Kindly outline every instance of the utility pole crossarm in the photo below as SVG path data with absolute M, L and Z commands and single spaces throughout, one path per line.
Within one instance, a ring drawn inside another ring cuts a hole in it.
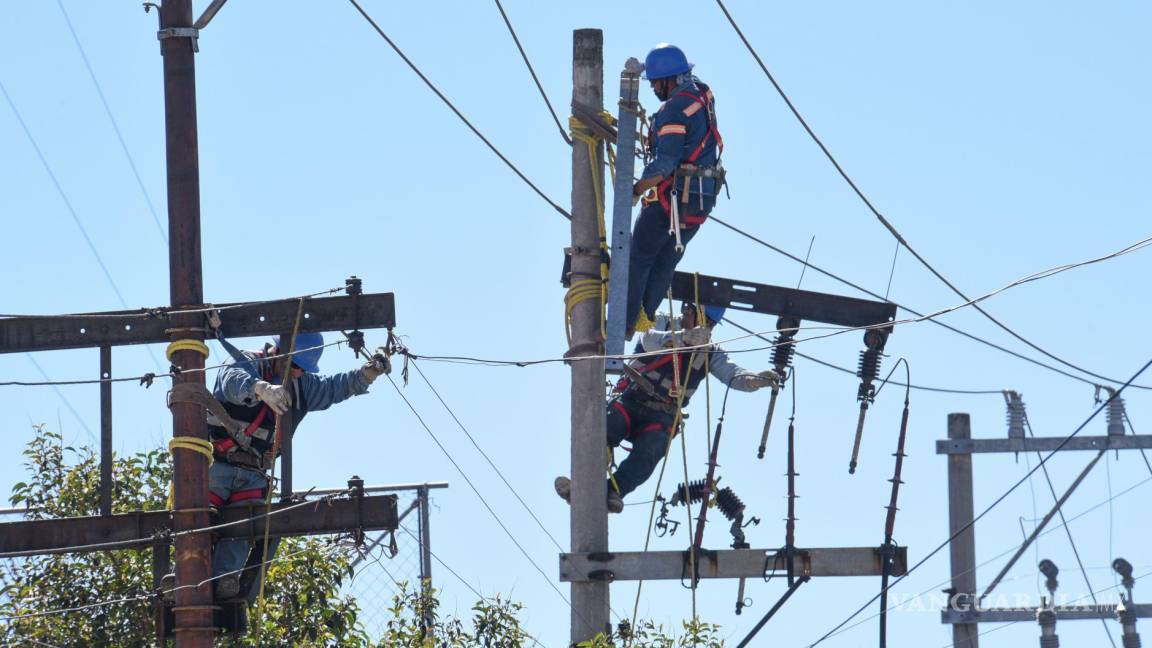
M 700 303 L 772 315 L 794 317 L 802 320 L 845 326 L 872 326 L 892 322 L 896 314 L 896 306 L 889 302 L 875 301 L 704 275 L 677 271 L 671 284 L 674 299 L 691 302 L 696 301 L 698 286 Z
M 1007 438 L 957 439 L 937 440 L 936 445 L 936 454 L 961 455 L 981 453 L 1003 453 L 1069 451 L 1144 449 L 1152 449 L 1152 435 L 1108 435 L 1106 436 L 1077 436 L 1070 439 L 1063 437 L 1037 438 Z
M 262 517 L 266 510 L 263 503 L 222 508 L 213 525 L 242 522 L 212 530 L 222 538 L 263 538 L 266 519 L 270 525 L 269 535 L 273 537 L 338 533 L 346 530 L 391 531 L 397 529 L 397 498 L 395 494 L 315 501 L 315 506 L 298 506 L 292 510 L 277 513 L 299 502 L 273 503 L 270 517 Z M 107 547 L 64 551 L 69 548 L 104 543 L 125 543 L 125 548 L 150 544 L 156 535 L 173 529 L 170 511 L 150 511 L 101 516 L 23 521 L 0 524 L 0 554 L 12 552 L 65 553 L 100 550 Z
M 941 611 L 941 623 L 948 624 L 1001 623 L 1035 622 L 1040 608 L 981 608 L 961 610 L 947 609 Z M 1117 605 L 1086 605 L 1056 606 L 1050 609 L 1055 613 L 1057 621 L 1090 620 L 1098 619 L 1113 620 L 1117 617 Z M 1136 604 L 1130 608 L 1138 618 L 1152 618 L 1152 604 Z
M 0 353 L 25 352 L 169 342 L 171 336 L 166 331 L 178 326 L 173 322 L 181 310 L 177 308 L 162 316 L 140 317 L 145 311 L 117 311 L 63 316 L 0 318 Z M 305 316 L 300 325 L 300 332 L 329 331 L 358 328 L 391 328 L 395 326 L 394 296 L 391 292 L 348 296 L 312 298 L 306 302 Z M 231 338 L 279 334 L 293 329 L 299 301 L 288 300 L 237 306 L 230 304 L 217 304 L 221 321 L 221 329 Z M 207 305 L 184 306 L 188 310 L 203 310 Z M 203 321 L 205 314 L 194 316 Z
M 670 580 L 690 578 L 685 551 L 650 551 L 646 552 L 578 553 L 560 555 L 560 580 L 566 582 L 654 580 Z M 881 576 L 883 559 L 875 547 L 797 549 L 795 557 L 796 574 L 818 577 Z M 728 578 L 759 578 L 774 573 L 780 576 L 786 569 L 786 559 L 774 550 L 752 549 L 736 549 L 712 551 L 700 549 L 697 556 L 699 579 Z M 900 576 L 907 572 L 907 547 L 898 547 L 891 575 Z

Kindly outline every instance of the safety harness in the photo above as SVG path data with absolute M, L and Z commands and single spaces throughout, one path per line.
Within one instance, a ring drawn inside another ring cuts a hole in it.
M 681 407 L 686 406 L 689 400 L 704 377 L 703 367 L 708 353 L 696 353 L 690 367 L 682 353 L 667 353 L 646 364 L 629 364 L 624 366 L 624 375 L 617 384 L 617 389 L 623 398 L 626 394 L 630 400 L 648 408 L 675 416 L 677 409 L 676 400 L 668 395 L 678 383 L 684 392 Z M 677 383 L 674 377 L 674 372 L 677 365 L 681 368 L 681 380 Z M 673 361 L 673 357 L 678 357 L 678 362 Z
M 698 225 L 708 218 L 705 214 L 680 214 L 681 205 L 687 208 L 692 178 L 697 178 L 697 192 L 700 200 L 699 209 L 703 212 L 703 178 L 711 178 L 715 180 L 715 192 L 717 196 L 725 181 L 725 172 L 719 160 L 724 148 L 722 137 L 718 129 L 714 108 L 714 99 L 711 89 L 707 89 L 698 93 L 687 90 L 679 92 L 674 96 L 691 98 L 692 102 L 682 112 L 689 117 L 703 109 L 707 117 L 708 129 L 703 138 L 670 177 L 664 179 L 657 187 L 657 194 L 660 204 L 673 220 L 679 220 L 681 225 L 685 227 Z M 702 166 L 695 164 L 711 140 L 718 149 L 716 165 L 712 166 Z M 655 150 L 654 139 L 664 129 L 660 131 L 650 131 L 650 149 Z

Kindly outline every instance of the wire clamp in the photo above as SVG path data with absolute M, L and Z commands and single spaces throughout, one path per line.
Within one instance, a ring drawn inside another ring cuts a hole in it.
M 175 28 L 167 28 L 158 30 L 157 35 L 157 39 L 162 42 L 167 39 L 176 38 L 190 38 L 192 44 L 193 52 L 199 52 L 198 43 L 198 34 L 199 30 L 193 27 L 179 27 Z

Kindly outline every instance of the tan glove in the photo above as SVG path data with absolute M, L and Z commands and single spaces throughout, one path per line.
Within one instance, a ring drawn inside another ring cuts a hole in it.
M 752 391 L 758 390 L 762 388 L 777 385 L 779 382 L 779 376 L 774 370 L 765 370 L 754 375 L 746 376 L 744 379 L 746 387 Z
M 280 415 L 284 414 L 291 405 L 292 401 L 289 391 L 282 386 L 278 385 L 273 385 L 265 381 L 261 380 L 255 383 L 254 392 L 257 398 L 269 406 L 275 414 Z
M 391 370 L 391 364 L 389 358 L 383 354 L 377 353 L 362 367 L 361 372 L 366 381 L 371 385 L 381 374 L 390 374 Z
M 708 344 L 710 342 L 711 328 L 704 326 L 700 326 L 682 331 L 682 339 L 685 346 L 694 347 Z

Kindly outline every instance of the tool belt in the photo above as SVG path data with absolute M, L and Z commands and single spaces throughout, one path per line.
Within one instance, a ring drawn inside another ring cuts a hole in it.
M 209 431 L 214 447 L 214 458 L 233 465 L 250 468 L 260 471 L 266 470 L 271 464 L 270 453 L 261 453 L 249 444 L 244 446 L 234 442 L 236 436 L 229 435 L 228 429 L 222 426 L 213 425 L 209 424 Z M 227 441 L 234 441 L 228 444 Z
M 714 196 L 719 196 L 720 190 L 725 184 L 726 172 L 722 165 L 718 163 L 716 166 L 702 166 L 686 163 L 677 167 L 674 173 L 676 180 L 673 186 L 679 194 L 681 203 L 687 204 L 693 178 L 697 178 L 697 191 L 702 205 L 704 195 L 703 188 L 703 178 L 715 179 Z

